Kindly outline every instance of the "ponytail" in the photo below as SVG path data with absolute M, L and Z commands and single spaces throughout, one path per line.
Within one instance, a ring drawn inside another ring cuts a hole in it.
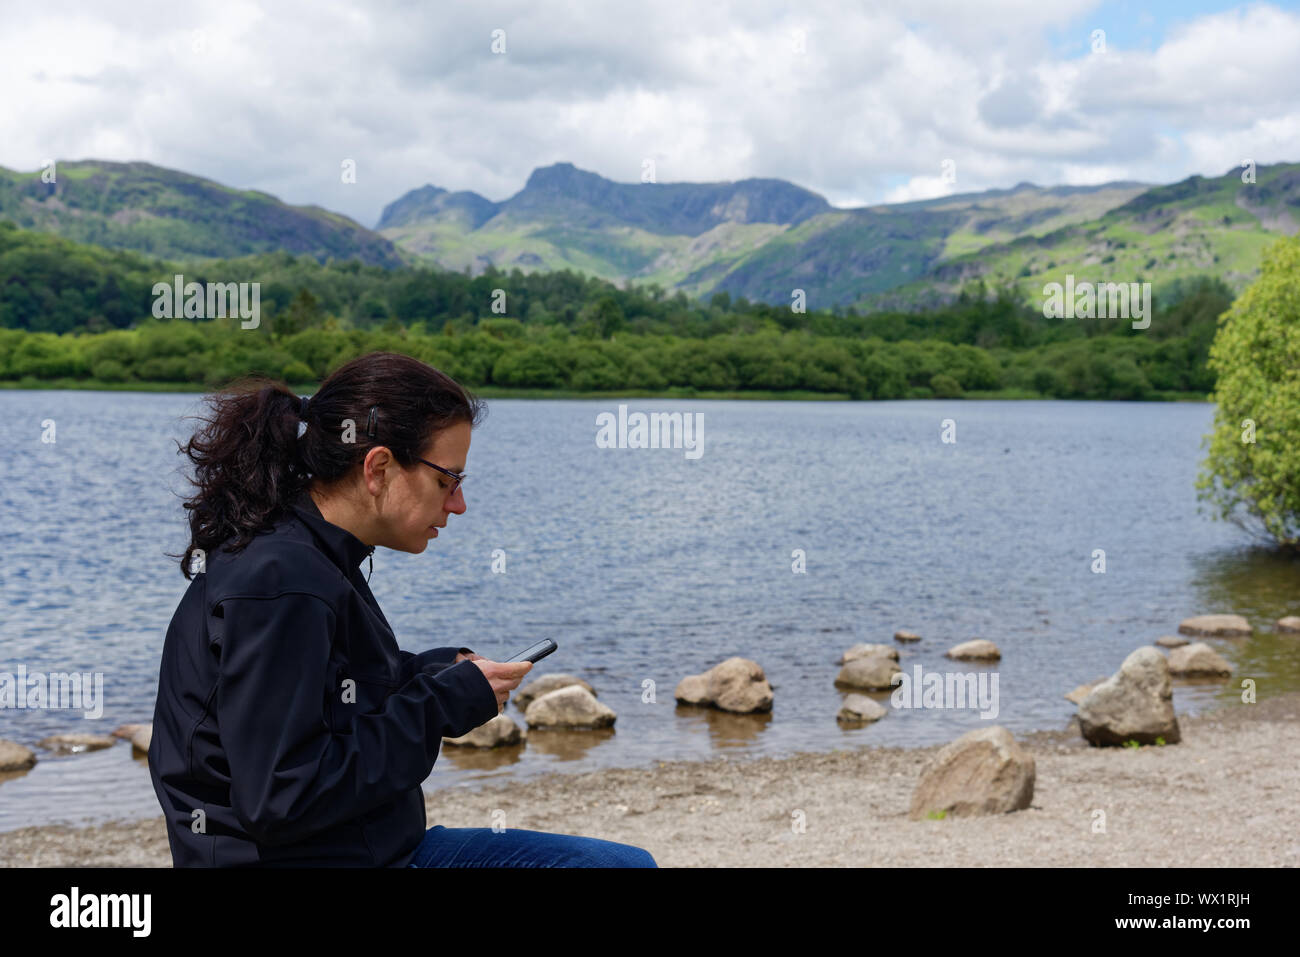
M 450 377 L 413 357 L 378 351 L 349 361 L 329 376 L 310 400 L 296 396 L 284 383 L 262 376 L 248 376 L 208 397 L 209 413 L 189 441 L 178 449 L 193 462 L 195 494 L 182 504 L 189 514 L 190 544 L 180 559 L 182 575 L 191 579 L 190 556 L 210 554 L 224 544 L 229 552 L 241 551 L 258 534 L 269 530 L 291 501 L 314 481 L 329 485 L 361 465 L 370 449 L 381 445 L 389 449 L 401 466 L 409 467 L 438 431 L 462 421 L 477 426 L 487 407 Z

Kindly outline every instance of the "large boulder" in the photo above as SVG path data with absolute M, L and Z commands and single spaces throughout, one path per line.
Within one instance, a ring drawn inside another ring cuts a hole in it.
M 1198 642 L 1182 647 L 1174 648 L 1168 659 L 1170 674 L 1182 677 L 1224 677 L 1232 675 L 1233 667 L 1229 662 L 1204 642 Z
M 674 695 L 677 701 L 684 704 L 710 706 L 734 713 L 766 712 L 771 710 L 774 698 L 772 689 L 761 666 L 752 660 L 739 657 L 732 657 L 714 666 L 702 674 L 685 677 L 678 685 Z
M 1199 636 L 1234 637 L 1248 636 L 1253 632 L 1249 623 L 1243 616 L 1228 614 L 1212 614 L 1193 617 L 1181 622 L 1178 629 L 1180 634 Z
M 489 748 L 519 744 L 525 734 L 509 715 L 501 713 L 463 736 L 457 737 L 443 737 L 443 744 L 464 747 Z
M 853 693 L 846 696 L 837 715 L 837 721 L 847 724 L 859 724 L 873 722 L 882 718 L 887 714 L 887 710 L 879 703 L 866 695 Z
M 593 686 L 586 681 L 574 675 L 560 673 L 543 675 L 525 685 L 517 690 L 513 697 L 514 701 L 519 709 L 525 712 L 530 704 L 538 697 L 563 687 L 578 685 L 584 688 L 595 697 L 597 693 Z
M 1145 646 L 1134 651 L 1125 660 L 1117 673 L 1094 688 L 1079 705 L 1078 714 L 1082 736 L 1095 746 L 1119 746 L 1132 739 L 1142 744 L 1155 744 L 1157 738 L 1163 738 L 1168 745 L 1180 741 L 1179 727 L 1174 713 L 1169 666 L 1164 656 L 1153 646 Z
M 849 660 L 840 670 L 835 680 L 836 685 L 865 690 L 888 690 L 893 688 L 893 676 L 902 672 L 894 659 L 881 655 L 870 655 Z
M 994 642 L 984 639 L 975 639 L 956 645 L 944 654 L 951 659 L 960 660 L 995 661 L 1001 659 L 1001 654 Z
M 37 742 L 37 746 L 61 754 L 71 754 L 97 750 L 111 747 L 116 743 L 113 736 L 84 733 L 68 733 L 49 736 Z
M 860 643 L 853 646 L 842 654 L 837 664 L 844 664 L 854 659 L 874 655 L 882 655 L 898 661 L 900 656 L 897 649 L 887 645 L 879 644 L 868 644 Z
M 0 772 L 9 772 L 27 770 L 36 764 L 36 754 L 29 748 L 16 742 L 6 739 L 0 739 Z
M 525 712 L 525 720 L 530 728 L 592 729 L 610 727 L 615 723 L 617 714 L 580 685 L 569 685 L 535 698 Z
M 909 817 L 917 820 L 939 810 L 960 818 L 966 816 L 1001 814 L 1029 807 L 1033 796 L 1036 770 L 1033 757 L 1019 745 L 1004 727 L 992 726 L 971 731 L 945 746 L 926 764 L 911 801 Z

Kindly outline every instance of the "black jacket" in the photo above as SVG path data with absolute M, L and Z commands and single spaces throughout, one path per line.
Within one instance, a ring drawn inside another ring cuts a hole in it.
M 267 534 L 258 535 L 240 554 L 218 549 L 191 582 L 170 623 L 162 655 L 149 761 L 155 791 L 164 811 L 175 866 L 406 866 L 427 828 L 421 783 L 430 776 L 443 736 L 461 736 L 499 714 L 492 685 L 473 662 L 451 663 L 460 648 L 440 647 L 416 655 L 401 649 L 357 566 L 374 551 L 347 531 L 327 522 L 305 492 Z

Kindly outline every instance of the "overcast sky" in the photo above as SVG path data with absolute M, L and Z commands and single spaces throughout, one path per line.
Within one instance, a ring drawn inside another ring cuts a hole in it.
M 248 3 L 241 0 L 61 0 L 56 5 L 0 0 L 0 166 L 34 171 L 48 158 L 142 160 L 339 211 L 373 227 L 384 205 L 425 182 L 502 200 L 520 190 L 532 169 L 563 160 L 617 181 L 638 182 L 649 159 L 658 182 L 782 178 L 812 189 L 839 207 L 890 202 L 1032 182 L 1085 184 L 1126 178 L 1165 184 L 1195 173 L 1219 175 L 1249 158 L 1259 164 L 1300 160 L 1300 14 L 1295 3 L 1107 2 L 1084 0 L 885 0 L 868 4 L 811 0 L 537 2 L 357 0 Z M 356 183 L 342 183 L 343 161 L 356 161 Z M 944 182 L 943 161 L 951 159 L 956 182 Z

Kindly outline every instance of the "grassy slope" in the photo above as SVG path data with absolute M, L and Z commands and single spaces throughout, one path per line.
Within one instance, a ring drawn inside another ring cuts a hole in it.
M 1238 173 L 1212 178 L 1193 177 L 1180 183 L 1150 190 L 1090 222 L 1070 225 L 1041 236 L 1028 236 L 956 257 L 934 267 L 926 277 L 883 294 L 864 296 L 859 304 L 863 309 L 932 301 L 935 295 L 953 295 L 969 280 L 982 279 L 991 284 L 1012 282 L 1026 302 L 1042 302 L 1045 283 L 1062 282 L 1072 273 L 1076 283 L 1150 281 L 1157 287 L 1177 278 L 1213 273 L 1238 291 L 1257 274 L 1263 250 L 1284 233 L 1294 233 L 1300 220 L 1300 163 L 1259 168 L 1256 184 L 1242 184 Z
M 19 173 L 0 168 L 0 217 L 23 228 L 56 234 L 66 239 L 181 261 L 226 258 L 281 250 L 325 258 L 357 258 L 372 264 L 391 266 L 400 264 L 402 256 L 388 241 L 342 215 L 313 206 L 294 207 L 258 191 L 232 189 L 202 178 L 146 164 L 86 161 L 58 163 L 55 184 L 42 183 L 40 173 Z
M 697 297 L 721 289 L 759 301 L 788 303 L 793 289 L 804 288 L 811 304 L 850 303 L 865 291 L 878 292 L 908 283 L 956 251 L 976 249 L 1024 234 L 1040 234 L 1065 224 L 1086 221 L 1130 199 L 1145 187 L 1122 185 L 1061 195 L 1037 188 L 819 214 L 792 228 L 774 223 L 724 223 L 698 236 L 661 234 L 627 226 L 587 227 L 543 216 L 535 220 L 500 213 L 472 231 L 445 219 L 425 219 L 380 231 L 406 252 L 449 269 L 480 271 L 488 264 L 527 271 L 572 268 L 610 280 L 653 283 Z

